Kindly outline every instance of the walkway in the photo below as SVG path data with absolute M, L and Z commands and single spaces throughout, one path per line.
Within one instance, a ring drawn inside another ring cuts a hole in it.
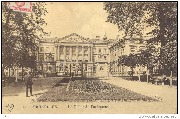
M 133 91 L 144 95 L 153 97 L 160 100 L 161 102 L 154 103 L 153 105 L 149 105 L 149 103 L 146 107 L 142 102 L 142 110 L 149 112 L 151 112 L 152 109 L 152 113 L 176 113 L 177 109 L 177 87 L 175 86 L 171 87 L 167 85 L 156 85 L 145 82 L 132 81 L 123 79 L 120 77 L 107 77 L 105 78 L 101 78 L 102 80 L 103 81 L 114 85 L 128 89 Z
M 43 93 L 47 91 L 45 90 L 34 92 L 34 96 L 30 97 L 25 97 L 25 92 L 19 94 L 15 96 L 6 96 L 2 97 L 2 112 L 5 113 L 22 113 L 39 114 L 43 113 L 62 114 L 88 114 L 94 113 L 103 114 L 156 114 L 176 114 L 177 108 L 177 87 L 173 87 L 158 85 L 149 84 L 145 82 L 130 81 L 117 77 L 108 77 L 104 78 L 101 78 L 101 82 L 102 81 L 125 88 L 144 95 L 149 96 L 156 98 L 160 100 L 159 102 L 149 102 L 145 101 L 129 102 L 36 102 L 36 99 Z

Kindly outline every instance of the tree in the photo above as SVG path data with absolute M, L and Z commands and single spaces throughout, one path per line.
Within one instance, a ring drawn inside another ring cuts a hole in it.
M 147 34 L 151 34 L 154 37 L 149 40 L 150 43 L 154 43 L 156 42 L 160 43 L 161 47 L 159 60 L 162 66 L 162 70 L 165 71 L 165 65 L 163 60 L 166 59 L 166 61 L 168 61 L 170 56 L 174 55 L 177 56 L 177 52 L 175 55 L 172 51 L 177 51 L 177 2 L 105 2 L 104 4 L 104 8 L 107 12 L 109 14 L 106 21 L 117 25 L 120 31 L 124 31 L 125 35 L 124 37 L 128 36 L 133 37 L 133 35 L 140 36 L 142 35 L 143 27 L 140 27 L 146 24 L 149 27 L 153 28 L 153 30 Z M 175 63 L 172 65 L 177 66 L 176 60 L 174 56 Z
M 47 13 L 46 7 L 45 9 L 46 3 L 42 2 L 34 2 L 32 8 L 33 13 L 25 13 L 13 11 L 7 7 L 7 2 L 3 2 L 2 5 L 2 59 L 3 69 L 6 68 L 11 68 L 15 66 L 20 67 L 31 67 L 35 65 L 30 65 L 30 63 L 33 64 L 35 63 L 34 53 L 37 49 L 38 48 L 36 43 L 40 38 L 40 34 L 46 34 L 46 33 L 41 26 L 46 25 L 46 21 L 41 17 Z
M 143 28 L 139 26 L 141 26 L 145 24 L 145 23 L 149 25 L 148 26 L 152 27 L 153 25 L 154 29 L 148 34 L 156 35 L 155 39 L 156 41 L 160 41 L 163 47 L 169 40 L 176 40 L 177 34 L 177 2 L 105 2 L 104 4 L 104 8 L 107 12 L 109 14 L 106 21 L 117 25 L 120 31 L 124 31 L 125 32 L 125 36 L 130 35 L 128 36 L 133 36 L 133 34 L 138 35 L 142 35 L 142 32 Z
M 119 31 L 124 31 L 125 36 L 124 37 L 128 36 L 132 37 L 133 35 L 137 35 L 142 36 L 142 31 L 141 33 L 142 28 L 141 24 L 142 20 L 142 18 L 144 15 L 144 3 L 140 2 L 105 2 L 104 4 L 104 8 L 107 12 L 109 14 L 107 18 L 107 22 L 109 22 L 117 25 L 119 29 Z
M 177 45 L 176 41 L 172 42 L 169 42 L 163 47 L 162 48 L 163 55 L 159 58 L 161 58 L 161 64 L 165 64 L 163 69 L 167 69 L 162 72 L 170 76 L 170 72 L 172 71 L 174 76 L 177 76 L 177 49 L 176 45 Z
M 128 56 L 126 55 L 121 55 L 118 60 L 118 66 L 121 66 L 122 68 L 122 73 L 121 71 L 122 77 L 124 73 L 123 70 L 124 65 L 125 66 L 127 59 Z
M 136 67 L 138 63 L 138 58 L 136 54 L 130 54 L 127 56 L 128 55 L 123 55 L 119 57 L 118 64 L 121 65 L 121 64 L 131 68 L 131 72 L 129 72 L 129 74 L 131 77 L 132 78 L 133 78 L 134 70 L 135 66 Z

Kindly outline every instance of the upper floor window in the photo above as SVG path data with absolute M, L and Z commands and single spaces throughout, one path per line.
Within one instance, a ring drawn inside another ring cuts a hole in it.
M 82 54 L 82 47 L 78 47 L 78 54 Z
M 139 46 L 139 49 L 140 51 L 145 50 L 146 47 L 144 46 Z
M 76 54 L 76 47 L 73 46 L 72 49 L 72 55 L 75 56 Z
M 66 55 L 70 55 L 70 47 L 67 46 L 66 49 Z
M 49 47 L 46 47 L 46 52 L 49 52 Z
M 84 54 L 88 54 L 88 47 L 84 47 Z
M 40 47 L 39 50 L 40 48 L 40 52 L 44 52 L 44 47 Z
M 99 53 L 101 53 L 101 48 L 99 48 Z
M 104 57 L 105 61 L 107 58 L 105 55 Z
M 50 53 L 51 54 L 46 54 L 46 61 L 54 61 L 54 55 Z
M 136 48 L 136 46 L 132 45 L 130 45 L 130 50 L 131 52 L 135 52 Z
M 44 54 L 39 54 L 39 61 L 44 61 Z
M 65 47 L 60 47 L 60 55 L 62 55 L 64 53 L 63 50 Z
M 103 66 L 102 67 L 101 65 L 100 70 L 103 70 Z
M 105 47 L 104 49 L 104 53 L 107 53 L 107 49 Z
M 54 47 L 52 47 L 51 51 L 54 52 Z

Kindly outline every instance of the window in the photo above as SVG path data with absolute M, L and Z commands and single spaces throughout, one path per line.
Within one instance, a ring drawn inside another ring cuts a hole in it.
M 134 52 L 136 51 L 133 49 L 131 49 L 132 54 Z
M 85 71 L 87 71 L 87 64 L 85 64 Z
M 107 53 L 107 49 L 105 47 L 104 49 L 104 53 Z
M 96 48 L 93 48 L 93 53 L 97 52 L 96 51 Z
M 78 54 L 82 54 L 82 47 L 78 47 Z
M 105 61 L 107 58 L 105 55 L 104 57 Z
M 103 67 L 101 65 L 100 70 L 103 70 Z
M 63 48 L 65 47 L 60 47 L 60 55 L 61 55 L 65 54 L 63 52 Z
M 72 49 L 72 55 L 75 56 L 76 56 L 76 47 L 73 46 Z
M 145 50 L 146 47 L 144 46 L 139 46 L 139 49 L 140 51 Z
M 70 47 L 66 47 L 66 55 L 70 55 Z
M 88 47 L 86 47 L 88 46 L 84 47 L 84 56 L 88 56 Z
M 39 61 L 44 61 L 44 54 L 39 54 Z
M 44 52 L 44 47 L 40 47 L 40 52 Z
M 51 52 L 54 52 L 54 47 L 52 47 Z
M 88 47 L 84 47 L 84 53 L 88 53 Z
M 64 71 L 64 66 L 65 65 L 61 64 L 59 66 L 59 71 Z
M 130 50 L 131 52 L 135 52 L 136 48 L 136 46 L 132 45 L 130 45 Z
M 101 48 L 99 48 L 99 53 L 101 53 Z
M 46 54 L 46 61 L 54 61 L 54 55 L 50 53 L 48 54 Z
M 46 47 L 46 52 L 49 52 L 49 47 Z

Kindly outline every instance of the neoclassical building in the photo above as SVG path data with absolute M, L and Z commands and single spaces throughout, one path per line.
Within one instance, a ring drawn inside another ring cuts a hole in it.
M 86 38 L 79 35 L 75 33 L 69 35 L 61 38 L 48 38 L 42 39 L 38 42 L 39 50 L 35 54 L 36 56 L 37 70 L 42 72 L 44 75 L 50 74 L 56 76 L 69 76 L 72 74 L 75 76 L 85 76 L 89 77 L 94 76 L 100 77 L 109 76 L 129 76 L 128 72 L 131 71 L 130 67 L 124 66 L 122 64 L 118 64 L 119 57 L 123 55 L 129 55 L 130 53 L 134 54 L 139 53 L 143 50 L 145 50 L 147 45 L 147 38 L 136 38 L 126 39 L 124 38 L 108 39 L 105 35 L 102 39 L 98 36 L 92 39 Z M 147 71 L 147 67 L 142 67 L 137 66 L 134 70 L 134 75 L 138 75 L 138 73 L 145 72 Z M 13 68 L 12 71 L 8 73 L 8 70 L 5 70 L 6 76 L 15 74 Z M 155 64 L 154 72 L 158 72 L 158 64 Z M 159 46 L 161 45 L 157 44 L 158 51 L 161 51 Z M 18 75 L 20 72 L 22 71 L 21 67 L 18 71 Z
M 120 56 L 124 55 L 135 54 L 140 53 L 141 51 L 146 49 L 147 43 L 147 39 L 139 38 L 134 38 L 128 39 L 130 38 L 126 39 L 125 38 L 123 39 L 117 39 L 117 42 L 113 43 L 109 48 L 110 52 L 110 74 L 112 74 L 114 76 L 127 76 L 129 75 L 128 72 L 131 71 L 130 67 L 124 66 L 121 64 L 118 65 L 118 60 Z M 134 70 L 134 75 L 139 75 L 139 73 L 145 72 L 147 71 L 147 67 L 140 66 L 136 66 Z
M 109 44 L 113 42 L 115 40 L 108 40 L 105 36 L 102 40 L 101 38 L 97 36 L 97 37 L 93 39 L 85 38 L 75 33 L 69 35 L 62 38 L 46 39 L 42 39 L 39 43 L 39 50 L 36 55 L 37 57 L 37 70 L 42 71 L 46 74 L 50 73 L 52 74 L 56 74 L 59 76 L 68 76 L 73 73 L 76 76 L 108 76 L 109 74 L 109 64 L 110 60 L 109 51 Z

